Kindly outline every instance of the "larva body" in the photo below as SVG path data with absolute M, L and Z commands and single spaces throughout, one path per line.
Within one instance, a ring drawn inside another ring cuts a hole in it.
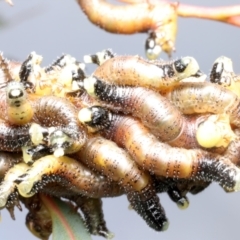
M 240 171 L 228 160 L 220 157 L 219 155 L 215 155 L 201 150 L 189 150 L 181 148 L 173 148 L 166 144 L 160 142 L 139 122 L 130 117 L 117 115 L 102 111 L 95 115 L 99 118 L 94 119 L 94 121 L 89 121 L 90 126 L 96 124 L 96 126 L 102 127 L 102 134 L 107 138 L 112 140 L 122 147 L 126 149 L 133 159 L 145 170 L 147 170 L 151 173 L 158 176 L 167 177 L 178 179 L 193 179 L 207 181 L 217 181 L 225 187 L 236 191 L 239 187 L 239 175 Z M 110 116 L 100 117 L 101 113 Z M 103 121 L 101 126 L 101 119 Z
M 177 85 L 180 80 L 187 78 L 198 73 L 199 69 L 199 65 L 195 59 L 191 57 L 184 57 L 174 61 L 166 63 L 166 62 L 156 64 L 153 62 L 149 62 L 138 56 L 116 56 L 106 61 L 100 66 L 97 68 L 93 74 L 96 78 L 103 79 L 104 81 L 118 85 L 129 86 L 140 86 L 154 89 L 161 92 L 167 91 L 176 85 Z
M 198 82 L 200 83 L 194 82 L 196 83 L 180 83 L 180 85 L 176 87 L 170 92 L 166 95 L 169 100 L 184 114 L 204 113 L 211 113 L 218 114 L 225 113 L 229 115 L 230 119 L 230 123 L 238 127 L 240 127 L 239 109 L 240 105 L 240 100 L 237 95 L 229 90 L 215 84 L 204 82 Z
M 73 159 L 66 156 L 60 157 L 56 157 L 52 155 L 49 155 L 41 158 L 33 164 L 29 170 L 22 176 L 18 178 L 18 189 L 20 194 L 25 197 L 30 197 L 40 190 L 45 186 L 53 182 L 58 183 L 64 187 L 70 188 L 71 192 L 75 192 L 77 194 L 82 194 L 87 196 L 96 198 L 101 197 L 117 196 L 122 194 L 122 190 L 117 186 L 117 183 L 112 182 L 108 180 L 104 177 L 98 174 L 92 172 L 82 164 Z
M 98 171 L 112 180 L 118 182 L 125 190 L 132 207 L 143 217 L 147 224 L 156 230 L 161 231 L 167 229 L 168 225 L 164 210 L 160 204 L 157 196 L 155 192 L 149 175 L 139 169 L 137 165 L 123 149 L 118 148 L 116 144 L 101 137 L 94 137 L 89 139 L 84 147 L 74 156 L 78 159 L 83 162 L 92 169 Z M 151 203 L 152 208 L 148 207 Z

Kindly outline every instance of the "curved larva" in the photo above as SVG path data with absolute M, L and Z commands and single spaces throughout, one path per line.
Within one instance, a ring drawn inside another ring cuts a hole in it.
M 150 227 L 154 228 L 155 230 L 162 231 L 167 229 L 168 225 L 164 210 L 161 205 L 153 187 L 151 179 L 149 174 L 140 170 L 136 164 L 124 150 L 118 147 L 115 143 L 100 137 L 94 137 L 89 139 L 82 149 L 77 153 L 74 156 L 92 169 L 101 173 L 114 181 L 118 182 L 121 187 L 124 187 L 125 191 L 132 206 L 144 219 Z M 148 207 L 152 204 L 152 208 Z
M 74 155 L 78 159 L 85 164 L 96 171 L 96 170 L 107 176 L 109 178 L 114 181 L 120 182 L 121 186 L 126 188 L 126 192 L 131 189 L 135 191 L 140 191 L 146 187 L 151 181 L 150 176 L 146 173 L 141 172 L 138 167 L 126 152 L 122 149 L 118 147 L 115 143 L 100 137 L 95 137 L 93 138 L 89 138 L 87 142 L 81 150 Z
M 83 213 L 85 219 L 85 223 L 87 228 L 91 234 L 105 237 L 105 238 L 111 240 L 114 236 L 114 234 L 109 231 L 106 225 L 104 218 L 102 202 L 103 201 L 99 198 L 91 198 L 83 196 L 74 196 L 70 198 L 70 200 L 74 201 L 81 210 Z
M 230 119 L 230 123 L 240 128 L 240 113 L 239 109 L 240 105 L 240 98 L 235 94 L 229 90 L 215 84 L 204 82 L 205 83 L 199 82 L 193 83 L 181 83 L 177 86 L 170 92 L 166 96 L 183 114 L 204 113 L 225 114 L 229 115 Z
M 15 180 L 21 175 L 26 173 L 25 172 L 29 169 L 29 166 L 27 164 L 23 163 L 19 163 L 10 168 L 9 170 L 6 174 L 3 180 L 0 185 L 0 208 L 2 208 L 6 206 L 7 205 L 12 205 L 16 199 L 17 197 L 15 192 L 16 186 Z M 12 196 L 12 197 L 10 196 L 11 194 Z
M 190 77 L 199 73 L 199 66 L 197 62 L 194 58 L 190 57 L 184 57 L 172 62 L 164 62 L 160 64 L 156 64 L 153 62 L 149 62 L 138 56 L 116 56 L 106 61 L 102 65 L 97 68 L 93 74 L 96 78 L 103 79 L 103 80 L 113 84 L 122 85 L 139 86 L 151 88 L 160 91 L 170 90 L 173 87 L 179 83 L 182 79 Z
M 174 49 L 174 47 L 177 29 L 177 17 L 176 6 L 173 4 L 160 3 L 152 5 L 150 5 L 147 3 L 131 4 L 123 6 L 116 6 L 107 2 L 103 0 L 91 0 L 87 1 L 81 0 L 77 0 L 80 6 L 91 22 L 99 27 L 104 29 L 109 32 L 125 34 L 133 34 L 139 32 L 149 32 L 149 30 L 153 31 L 157 35 L 156 44 L 165 52 L 170 55 Z M 156 58 L 157 58 L 159 54 L 155 54 L 150 56 Z
M 89 121 L 90 126 L 94 127 L 94 124 L 101 127 L 103 136 L 116 142 L 119 146 L 124 147 L 135 161 L 144 169 L 155 175 L 179 179 L 198 179 L 206 181 L 217 181 L 224 187 L 231 190 L 236 191 L 240 190 L 240 171 L 236 166 L 226 159 L 220 156 L 200 150 L 189 150 L 181 148 L 173 148 L 166 144 L 160 142 L 139 122 L 130 117 L 113 114 L 109 114 L 109 117 L 106 116 L 101 118 L 100 116 L 93 122 Z M 104 114 L 103 110 L 99 114 Z M 100 120 L 104 120 L 102 124 Z M 105 114 L 108 114 L 107 110 Z
M 66 156 L 58 157 L 53 156 L 55 155 L 48 155 L 37 160 L 30 168 L 25 174 L 17 179 L 18 184 L 17 187 L 20 194 L 24 197 L 29 197 L 33 196 L 36 192 L 41 191 L 47 184 L 52 183 L 58 183 L 66 188 L 70 188 L 74 192 L 77 194 L 82 194 L 87 196 L 96 198 L 100 197 L 115 196 L 122 194 L 122 190 L 117 186 L 117 184 L 98 174 L 94 173 L 88 169 L 82 164 L 71 158 Z
M 78 122 L 75 106 L 65 99 L 59 97 L 49 96 L 45 96 L 35 101 L 33 105 L 34 107 L 34 116 L 33 118 L 34 122 L 39 124 L 43 127 L 52 128 L 50 139 L 50 145 L 56 145 L 57 149 L 59 140 L 59 146 L 65 144 L 64 150 L 65 153 L 72 153 L 77 151 L 83 146 L 86 141 L 86 132 L 83 126 Z M 66 138 L 66 145 L 65 142 L 64 144 Z M 64 142 L 60 142 L 63 140 Z
M 152 132 L 158 136 L 164 141 L 170 141 L 176 138 L 181 132 L 184 122 L 181 112 L 166 99 L 157 93 L 151 90 L 140 87 L 123 87 L 106 83 L 96 78 L 92 77 L 84 81 L 84 87 L 89 94 L 95 97 L 99 100 L 112 105 L 112 109 L 119 109 L 125 113 L 131 113 L 132 115 L 141 119 L 144 125 L 151 129 Z

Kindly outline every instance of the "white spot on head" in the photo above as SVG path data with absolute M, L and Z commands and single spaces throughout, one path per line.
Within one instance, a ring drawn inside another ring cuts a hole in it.
M 19 89 L 14 89 L 10 91 L 12 96 L 12 97 L 16 97 L 20 96 L 21 92 L 21 90 Z

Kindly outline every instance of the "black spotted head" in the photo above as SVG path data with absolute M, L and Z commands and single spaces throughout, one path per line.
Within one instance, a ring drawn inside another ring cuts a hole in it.
M 93 63 L 98 65 L 102 65 L 103 63 L 109 59 L 113 58 L 115 55 L 111 49 L 106 49 L 100 52 L 96 52 L 98 53 L 90 55 L 85 55 L 84 58 L 84 62 L 87 63 Z
M 161 47 L 157 42 L 156 39 L 157 41 L 157 36 L 155 32 L 150 32 L 149 36 L 146 41 L 145 44 L 145 49 L 146 55 L 149 60 L 153 60 L 157 59 L 161 52 L 162 52 L 162 48 Z
M 188 57 L 188 56 L 179 59 L 175 61 L 174 60 L 173 66 L 174 64 L 175 73 L 178 79 L 180 80 L 194 76 L 196 76 L 200 75 L 200 70 L 199 65 L 196 60 L 192 57 Z
M 231 81 L 234 74 L 233 67 L 233 65 L 232 60 L 224 56 L 220 56 L 222 57 L 217 58 L 214 63 L 212 69 L 210 73 L 210 82 L 225 86 L 229 86 L 231 85 Z
M 95 131 L 104 129 L 108 127 L 111 120 L 111 116 L 110 112 L 106 109 L 100 106 L 95 106 L 88 108 L 84 108 L 80 110 L 78 115 L 79 121 L 88 126 L 91 127 L 92 131 Z

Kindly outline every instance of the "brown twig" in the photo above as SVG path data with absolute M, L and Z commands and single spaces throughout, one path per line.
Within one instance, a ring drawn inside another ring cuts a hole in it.
M 205 19 L 224 22 L 225 23 L 240 27 L 240 5 L 225 6 L 217 7 L 207 7 L 195 6 L 187 4 L 183 4 L 180 2 L 178 6 L 177 11 L 178 16 L 183 17 L 188 17 Z M 138 4 L 144 2 L 148 2 L 149 4 L 156 5 L 160 3 L 161 2 L 169 2 L 170 4 L 170 1 L 152 0 L 117 0 L 123 2 L 130 4 Z
M 185 4 L 180 3 L 177 9 L 177 12 L 178 16 L 185 17 L 189 17 L 205 19 L 219 21 L 223 22 L 240 27 L 240 5 L 227 6 L 217 7 L 207 7 L 193 6 Z

